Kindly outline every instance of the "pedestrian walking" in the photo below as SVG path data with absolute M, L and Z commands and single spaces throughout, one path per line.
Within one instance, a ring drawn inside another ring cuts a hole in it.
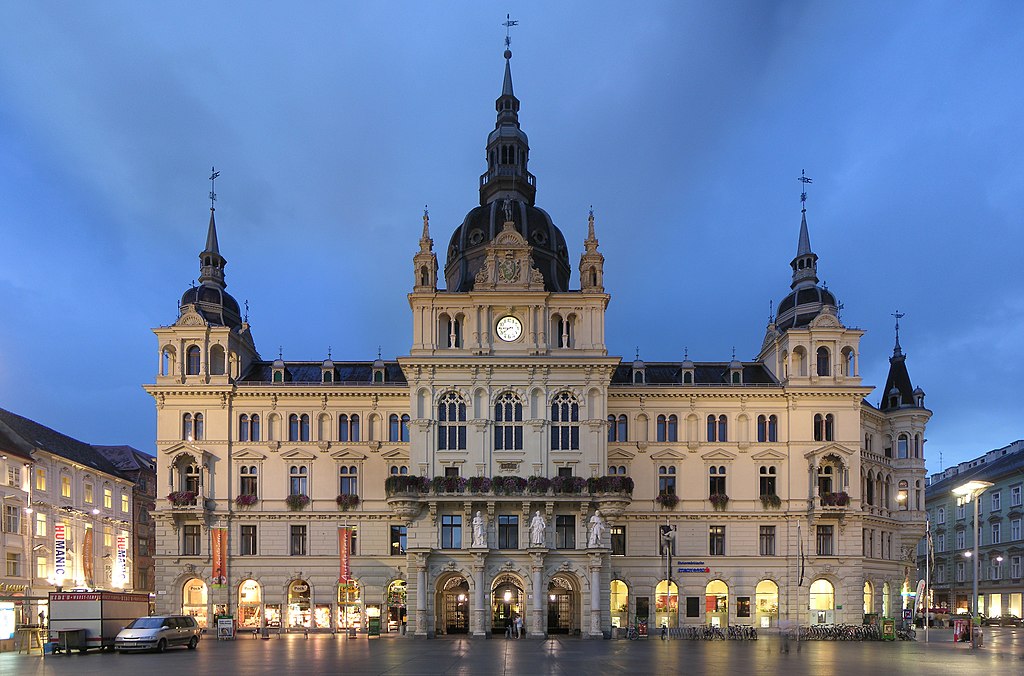
M 512 637 L 513 620 L 511 616 L 506 618 L 505 629 L 505 636 L 507 639 Z
M 516 636 L 517 639 L 521 638 L 523 630 L 523 621 L 521 616 L 516 616 L 515 621 L 514 619 L 515 624 Z

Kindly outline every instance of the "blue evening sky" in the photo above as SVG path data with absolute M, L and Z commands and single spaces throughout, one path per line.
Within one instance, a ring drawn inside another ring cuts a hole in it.
M 217 219 L 230 293 L 249 303 L 254 335 L 263 357 L 294 359 L 373 359 L 380 344 L 386 359 L 407 353 L 412 329 L 406 297 L 425 203 L 442 262 L 447 238 L 478 199 L 477 185 L 501 80 L 505 12 L 513 12 L 513 74 L 541 205 L 565 233 L 575 268 L 592 203 L 606 266 L 609 350 L 631 360 L 636 345 L 647 360 L 704 360 L 751 359 L 760 347 L 770 307 L 788 292 L 799 222 L 800 170 L 809 175 L 808 222 L 821 278 L 844 304 L 843 321 L 864 329 L 861 368 L 866 384 L 883 385 L 893 342 L 893 311 L 904 311 L 902 339 L 913 381 L 927 392 L 929 470 L 959 462 L 1023 436 L 1024 275 L 1020 274 L 1024 201 L 1024 2 L 919 2 L 254 2 L 96 3 L 9 2 L 0 7 L 0 405 L 86 441 L 154 450 L 155 404 L 140 388 L 157 374 L 157 342 L 149 329 L 174 322 L 179 297 L 195 278 L 208 221 L 209 166 L 219 169 Z

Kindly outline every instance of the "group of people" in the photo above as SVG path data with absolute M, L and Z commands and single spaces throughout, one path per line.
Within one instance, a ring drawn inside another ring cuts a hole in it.
M 523 634 L 523 621 L 521 616 L 517 614 L 514 614 L 506 619 L 505 638 L 521 638 Z

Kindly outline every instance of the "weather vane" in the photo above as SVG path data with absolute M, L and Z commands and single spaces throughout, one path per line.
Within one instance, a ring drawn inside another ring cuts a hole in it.
M 510 32 L 512 27 L 517 26 L 520 22 L 510 19 L 510 14 L 506 14 L 506 22 L 503 22 L 503 24 L 506 28 L 505 44 L 507 50 L 510 46 Z
M 802 206 L 802 211 L 806 211 L 806 202 L 807 196 L 806 189 L 806 185 L 813 182 L 811 178 L 806 176 L 803 169 L 801 172 L 801 177 L 798 178 L 799 181 L 804 184 L 804 188 L 801 193 L 801 197 L 800 198 Z
M 214 208 L 214 204 L 216 200 L 215 185 L 215 181 L 219 176 L 220 172 L 217 172 L 214 167 L 211 167 L 211 174 L 209 178 L 211 182 L 211 190 L 209 195 L 211 202 L 211 210 L 215 209 Z
M 244 307 L 245 309 L 244 320 L 247 324 L 248 322 L 249 308 L 249 304 L 247 298 L 244 302 Z
M 331 360 L 332 358 L 332 349 L 330 345 L 328 348 L 328 360 Z
M 898 344 L 899 338 L 899 320 L 906 316 L 906 314 L 902 313 L 897 310 L 895 313 L 891 313 L 893 317 L 894 315 L 896 322 L 895 321 L 896 340 Z

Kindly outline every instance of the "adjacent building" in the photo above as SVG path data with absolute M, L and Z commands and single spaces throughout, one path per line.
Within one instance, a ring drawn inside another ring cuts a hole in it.
M 972 503 L 960 504 L 952 490 L 970 480 L 986 481 L 994 484 L 978 497 L 979 516 L 977 526 L 979 554 L 978 610 L 990 616 L 1011 615 L 1022 618 L 1022 596 L 1024 592 L 1024 540 L 1022 534 L 1024 475 L 1024 439 L 1010 444 L 930 476 L 926 490 L 926 506 L 931 532 L 933 556 L 930 574 L 933 607 L 956 613 L 970 612 L 974 569 L 972 558 L 975 542 L 973 537 L 974 507 Z M 922 543 L 918 550 L 918 571 L 922 578 L 925 572 L 926 544 Z
M 154 458 L 130 446 L 119 446 L 94 446 L 94 448 L 110 461 L 122 474 L 133 482 L 132 517 L 133 522 L 131 548 L 129 555 L 132 565 L 134 592 L 155 592 L 155 571 L 153 553 L 155 542 L 155 524 L 150 515 L 156 506 L 156 466 Z
M 496 122 L 485 143 L 486 170 L 478 179 L 480 200 L 448 237 L 444 270 L 439 267 L 427 213 L 411 267 L 409 351 L 396 359 L 361 360 L 261 358 L 249 323 L 228 291 L 212 208 L 197 286 L 186 289 L 173 324 L 155 329 L 160 372 L 146 389 L 156 401 L 159 502 L 156 510 L 158 611 L 191 613 L 207 624 L 215 613 L 232 613 L 245 629 L 362 630 L 375 621 L 420 636 L 501 631 L 514 615 L 523 617 L 528 635 L 567 633 L 599 638 L 638 619 L 651 625 L 860 622 L 864 613 L 895 614 L 915 577 L 915 548 L 924 531 L 925 428 L 931 413 L 911 381 L 898 332 L 887 382 L 878 396 L 861 379 L 860 330 L 842 322 L 835 293 L 819 284 L 805 208 L 798 227 L 796 255 L 788 263 L 791 280 L 752 360 L 694 361 L 685 353 L 651 361 L 609 355 L 605 340 L 606 309 L 611 299 L 593 213 L 576 228 L 583 249 L 574 275 L 565 234 L 536 202 L 538 180 L 528 169 L 529 147 L 511 77 L 511 52 L 507 50 Z

